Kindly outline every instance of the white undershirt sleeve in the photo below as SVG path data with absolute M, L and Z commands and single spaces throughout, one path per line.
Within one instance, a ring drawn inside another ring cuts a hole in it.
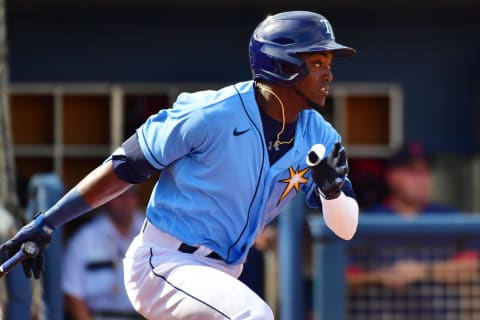
M 346 196 L 342 191 L 341 194 L 337 199 L 327 200 L 320 196 L 322 204 L 323 216 L 327 226 L 337 235 L 344 240 L 350 240 L 354 235 L 356 231 L 358 223 L 359 209 L 357 201 L 353 198 Z

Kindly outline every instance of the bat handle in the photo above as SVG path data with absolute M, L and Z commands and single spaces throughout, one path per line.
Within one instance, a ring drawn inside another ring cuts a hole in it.
M 33 258 L 37 256 L 39 252 L 39 247 L 36 243 L 31 241 L 26 241 L 28 242 L 23 243 L 20 250 L 11 257 L 0 266 L 0 278 L 9 272 L 15 267 L 22 262 L 27 259 Z

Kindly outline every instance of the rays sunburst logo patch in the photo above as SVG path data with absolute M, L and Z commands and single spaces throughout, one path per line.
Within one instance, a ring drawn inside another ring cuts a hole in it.
M 304 169 L 300 170 L 299 165 L 295 171 L 290 165 L 289 170 L 289 178 L 282 180 L 278 181 L 280 182 L 288 184 L 286 185 L 284 190 L 277 203 L 277 206 L 283 201 L 293 188 L 294 189 L 295 189 L 298 194 L 299 188 L 300 190 L 300 185 L 308 183 L 308 179 L 304 177 L 306 173 L 307 173 L 309 169 L 308 167 Z

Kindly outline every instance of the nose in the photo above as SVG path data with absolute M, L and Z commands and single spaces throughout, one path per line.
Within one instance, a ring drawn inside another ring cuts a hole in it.
M 324 76 L 323 77 L 324 81 L 328 83 L 333 81 L 333 75 L 332 71 L 330 67 L 327 67 L 323 70 L 325 70 Z

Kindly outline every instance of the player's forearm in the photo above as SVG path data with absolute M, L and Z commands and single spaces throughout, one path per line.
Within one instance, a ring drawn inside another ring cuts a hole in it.
M 445 261 L 435 262 L 430 265 L 428 269 L 428 273 L 433 281 L 456 284 L 470 282 L 478 278 L 478 261 L 475 259 L 460 260 L 453 259 Z
M 322 197 L 321 198 L 324 219 L 327 225 L 334 233 L 343 239 L 348 240 L 352 238 L 356 231 L 358 223 L 359 208 L 355 199 L 347 196 L 342 192 L 340 196 L 335 199 L 327 200 Z
M 132 185 L 119 179 L 114 174 L 111 162 L 108 161 L 96 168 L 83 179 L 71 190 L 64 196 L 51 208 L 44 213 L 44 221 L 51 227 L 56 228 L 77 217 L 107 202 L 126 190 Z
M 365 272 L 365 273 L 354 275 L 347 275 L 347 283 L 349 286 L 356 287 L 360 287 L 372 284 L 376 284 L 380 283 L 380 278 L 376 273 L 372 272 Z
M 93 208 L 100 206 L 114 198 L 129 188 L 132 184 L 129 183 L 118 178 L 113 171 L 112 161 L 108 161 L 99 166 L 84 178 L 76 187 L 82 195 L 86 202 Z

